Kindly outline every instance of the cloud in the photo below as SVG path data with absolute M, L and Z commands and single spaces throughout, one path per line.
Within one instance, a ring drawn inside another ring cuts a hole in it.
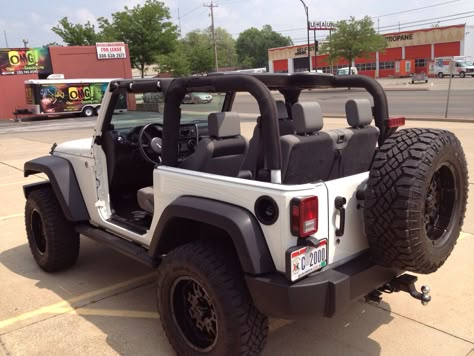
M 75 16 L 80 23 L 84 24 L 88 22 L 89 22 L 94 25 L 97 25 L 97 18 L 89 9 L 85 8 L 81 8 L 76 11 L 76 16 Z
M 31 20 L 33 24 L 38 24 L 42 22 L 41 14 L 40 16 L 39 14 L 35 12 L 31 12 L 30 15 Z

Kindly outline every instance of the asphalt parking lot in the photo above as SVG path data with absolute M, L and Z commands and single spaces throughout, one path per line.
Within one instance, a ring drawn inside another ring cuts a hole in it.
M 22 191 L 22 184 L 43 180 L 42 176 L 23 178 L 23 161 L 48 153 L 52 143 L 91 135 L 92 130 L 88 128 L 42 132 L 30 130 L 25 122 L 25 131 L 0 135 L 0 325 L 0 356 L 33 355 L 174 355 L 163 332 L 155 305 L 154 271 L 85 238 L 81 239 L 81 253 L 77 264 L 68 271 L 51 274 L 43 273 L 33 261 L 26 240 L 23 218 L 24 199 Z M 429 284 L 433 301 L 426 308 L 406 294 L 385 295 L 381 305 L 366 304 L 362 301 L 356 303 L 345 312 L 332 319 L 310 317 L 296 321 L 271 319 L 269 337 L 265 355 L 407 355 L 474 355 L 474 258 L 474 198 L 471 194 L 463 230 L 453 254 L 444 266 L 434 275 L 420 276 L 419 284 Z M 455 132 L 462 141 L 470 169 L 470 182 L 471 192 L 474 184 L 474 123 L 410 121 L 406 126 L 447 128 Z M 338 119 L 327 119 L 324 126 L 329 129 L 337 125 Z M 248 134 L 252 132 L 252 123 L 245 123 L 244 132 Z

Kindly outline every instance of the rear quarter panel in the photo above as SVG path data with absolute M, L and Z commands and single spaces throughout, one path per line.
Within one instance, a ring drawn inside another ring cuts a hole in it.
M 165 208 L 178 197 L 184 195 L 189 195 L 218 200 L 244 208 L 254 214 L 254 205 L 257 198 L 266 195 L 272 197 L 278 205 L 279 211 L 279 218 L 273 225 L 260 224 L 277 270 L 285 273 L 285 252 L 288 248 L 296 245 L 297 238 L 290 234 L 290 212 L 289 207 L 291 199 L 296 196 L 317 195 L 319 200 L 319 226 L 318 231 L 314 236 L 319 239 L 328 237 L 328 210 L 326 186 L 322 183 L 289 186 L 221 176 L 162 166 L 154 170 L 155 210 L 151 231 L 155 230 L 160 216 Z

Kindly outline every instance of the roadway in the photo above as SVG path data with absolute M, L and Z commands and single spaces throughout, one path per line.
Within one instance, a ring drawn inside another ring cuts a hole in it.
M 426 84 L 411 84 L 410 79 L 380 79 L 379 81 L 385 89 L 389 106 L 389 115 L 394 116 L 403 116 L 418 119 L 445 118 L 449 82 L 449 78 L 439 79 L 432 79 Z M 349 98 L 372 98 L 365 90 L 354 89 L 330 89 L 303 91 L 298 100 L 303 101 L 318 101 L 321 105 L 324 116 L 329 117 L 338 117 L 345 116 L 344 105 Z M 474 120 L 474 78 L 452 78 L 450 97 L 448 111 L 448 119 L 463 119 Z M 253 97 L 244 94 L 239 96 L 236 102 L 235 111 L 246 113 L 252 113 L 257 112 L 257 105 Z

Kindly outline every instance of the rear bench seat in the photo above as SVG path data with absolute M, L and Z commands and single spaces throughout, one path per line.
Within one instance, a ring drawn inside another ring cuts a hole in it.
M 344 134 L 348 136 L 344 140 L 345 143 L 343 148 L 340 152 L 340 167 L 342 171 L 338 173 L 340 178 L 360 173 L 367 172 L 371 166 L 380 133 L 378 128 L 370 125 L 373 119 L 372 108 L 368 99 L 349 99 L 346 103 L 346 111 L 347 121 L 350 127 L 343 130 Z
M 292 110 L 293 122 L 296 134 L 292 134 L 281 136 L 280 140 L 282 153 L 282 184 L 299 184 L 328 179 L 334 164 L 336 157 L 336 151 L 332 138 L 328 133 L 320 131 L 323 127 L 323 120 L 320 105 L 316 102 L 298 102 L 293 105 Z
M 287 184 L 298 184 L 336 179 L 368 171 L 370 167 L 376 148 L 379 132 L 378 128 L 370 126 L 373 116 L 369 99 L 351 99 L 346 102 L 346 114 L 350 128 L 321 131 L 323 127 L 323 119 L 319 103 L 313 102 L 295 103 L 292 108 L 293 121 L 296 133 L 282 136 L 280 140 L 282 152 L 282 183 Z

